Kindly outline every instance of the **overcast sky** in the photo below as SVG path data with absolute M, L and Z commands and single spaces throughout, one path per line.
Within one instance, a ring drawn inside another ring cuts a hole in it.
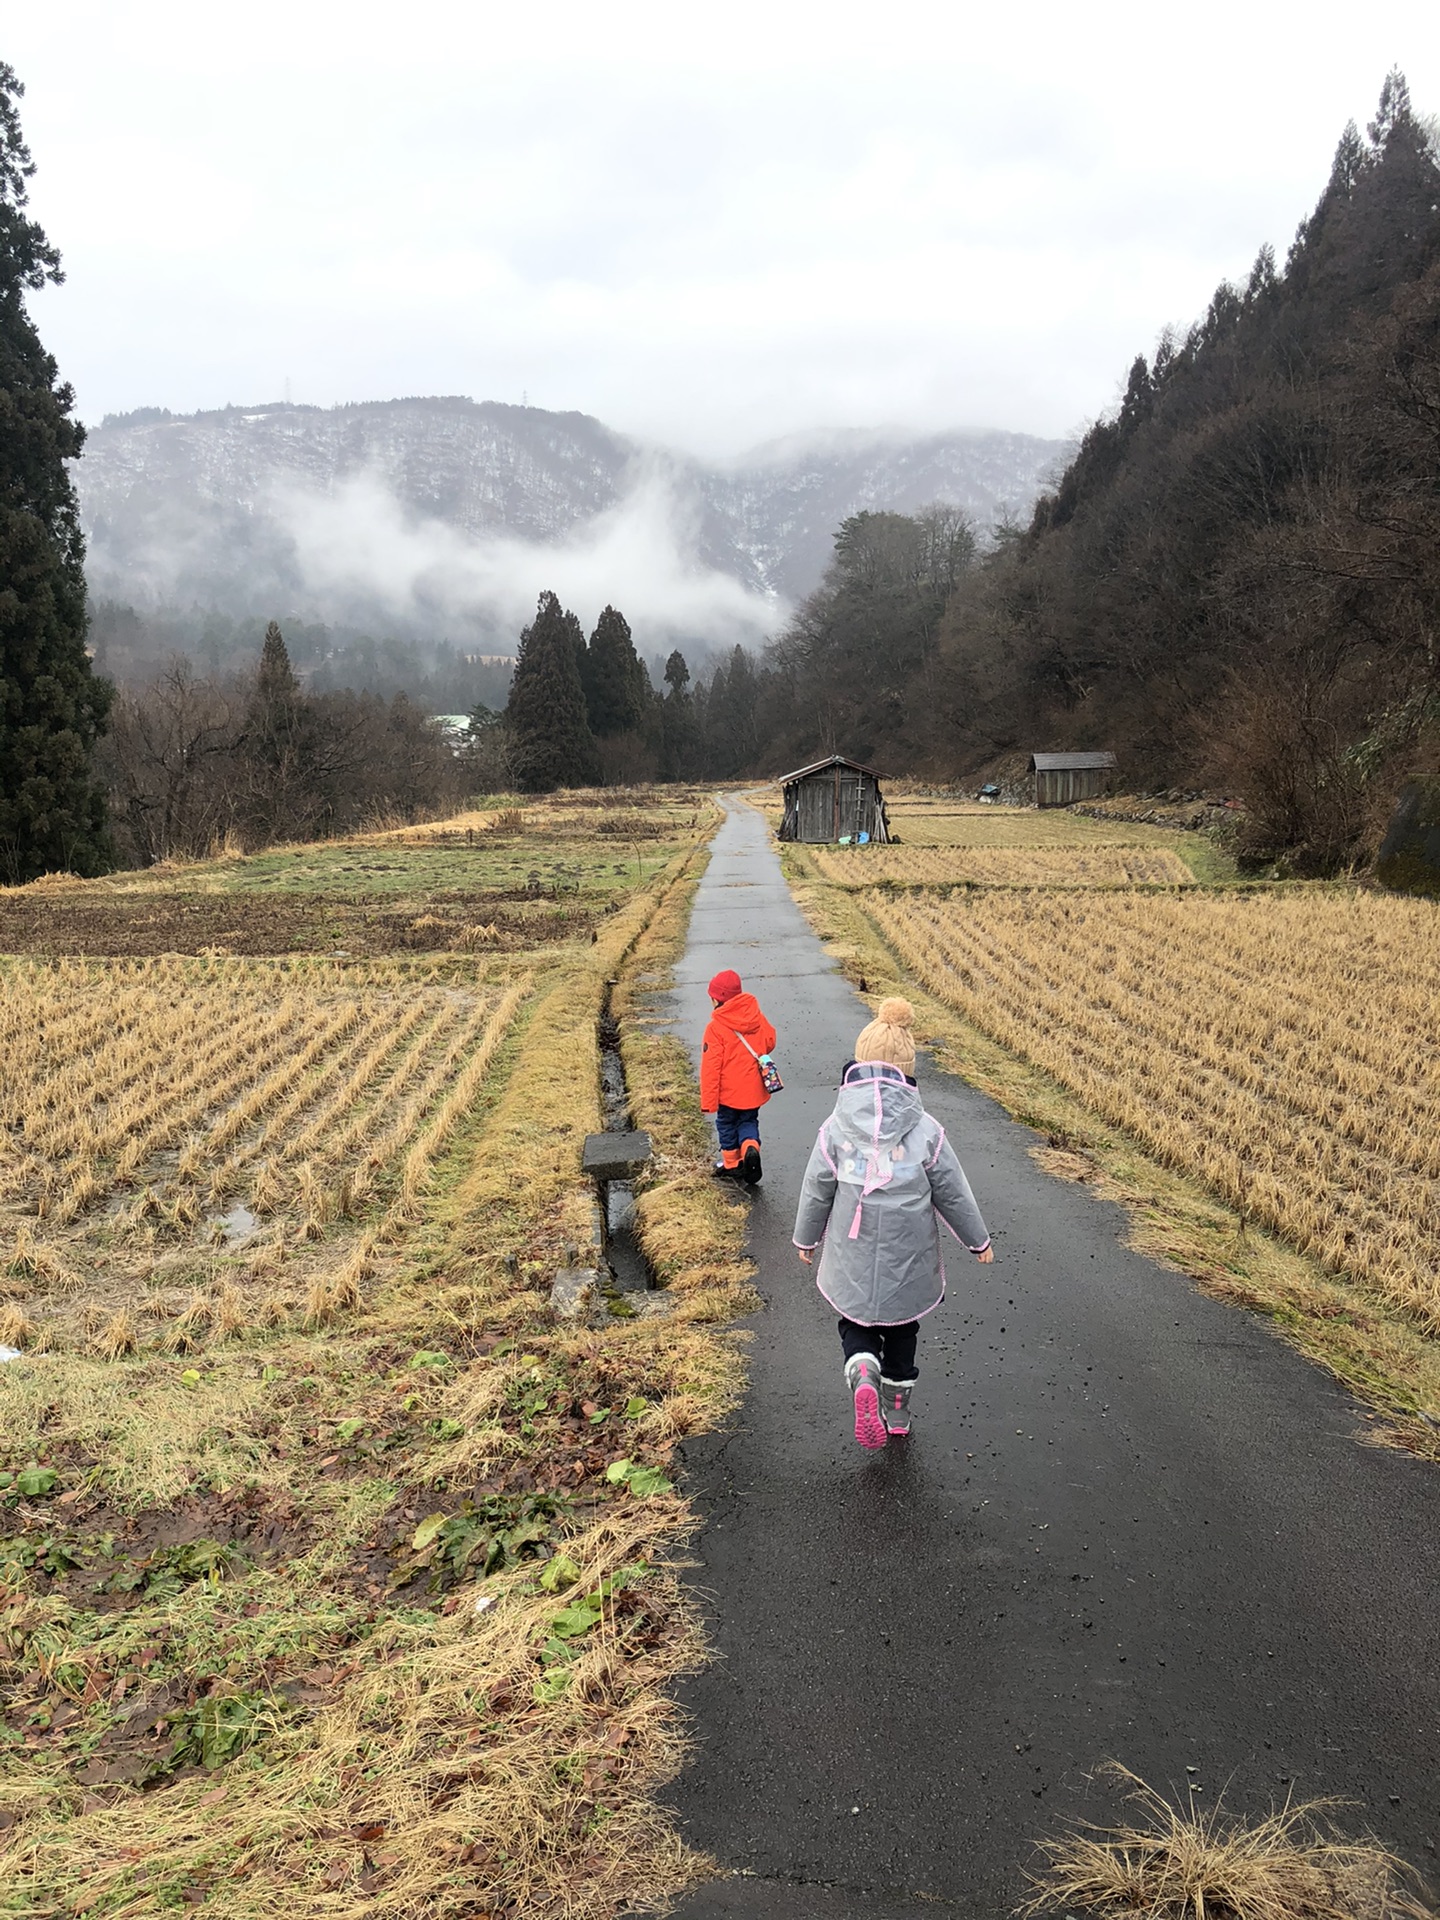
M 39 169 L 31 203 L 65 258 L 68 282 L 35 302 L 44 337 L 77 389 L 84 418 L 151 403 L 182 411 L 291 396 L 314 404 L 443 392 L 587 411 L 628 432 L 714 455 L 812 428 L 981 426 L 1063 435 L 1112 401 L 1130 357 L 1200 311 L 1220 277 L 1242 275 L 1265 239 L 1282 251 L 1321 188 L 1343 122 L 1370 118 L 1387 67 L 1403 66 L 1419 110 L 1440 109 L 1440 36 L 1433 4 L 1213 4 L 1201 9 L 1089 0 L 922 4 L 915 0 L 728 0 L 724 6 L 519 0 L 288 0 L 52 0 L 1 15 L 0 51 L 27 85 L 23 119 Z

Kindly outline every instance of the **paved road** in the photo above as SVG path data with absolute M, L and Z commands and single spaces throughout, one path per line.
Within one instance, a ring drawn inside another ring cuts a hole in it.
M 698 896 L 672 1010 L 697 1049 L 713 972 L 734 964 L 778 1027 L 786 1089 L 763 1113 L 766 1178 L 752 1205 L 751 1249 L 760 1267 L 751 1392 L 729 1431 L 687 1446 L 686 1463 L 704 1522 L 698 1575 L 719 1657 L 686 1691 L 699 1751 L 672 1794 L 688 1834 L 734 1874 L 682 1903 L 683 1920 L 895 1920 L 1009 1908 L 1031 1840 L 1087 1805 L 1084 1771 L 1112 1755 L 1160 1786 L 1198 1782 L 1197 1801 L 1258 1810 L 1286 1789 L 1358 1801 L 1353 1815 L 1425 1867 L 1440 1843 L 1440 1470 L 1357 1443 L 1354 1402 L 1252 1320 L 1123 1247 L 1120 1212 L 1041 1172 L 1026 1152 L 1036 1137 L 967 1085 L 920 1062 L 921 1089 L 965 1163 L 997 1243 L 996 1265 L 950 1260 L 950 1298 L 924 1325 L 914 1438 L 867 1456 L 851 1439 L 834 1323 L 789 1245 L 800 1175 L 865 1012 L 795 909 L 755 812 L 730 810 Z

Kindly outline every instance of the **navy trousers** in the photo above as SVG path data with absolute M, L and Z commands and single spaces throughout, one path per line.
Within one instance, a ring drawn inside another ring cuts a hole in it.
M 758 1109 L 736 1109 L 722 1105 L 717 1108 L 715 1118 L 719 1145 L 723 1152 L 743 1151 L 743 1142 L 752 1141 L 759 1145 Z

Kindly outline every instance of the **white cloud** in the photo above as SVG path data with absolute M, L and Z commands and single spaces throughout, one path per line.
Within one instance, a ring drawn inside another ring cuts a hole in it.
M 849 424 L 998 425 L 1053 435 L 1105 404 L 1134 352 L 1202 309 L 1219 277 L 1243 273 L 1263 240 L 1282 247 L 1317 196 L 1344 119 L 1367 117 L 1389 64 L 1405 65 L 1419 106 L 1440 106 L 1440 52 L 1428 3 L 1388 0 L 1361 12 L 1323 0 L 1298 22 L 1292 0 L 1219 0 L 1201 16 L 1128 0 L 984 8 L 901 0 L 879 12 L 854 0 L 741 0 L 719 12 L 626 0 L 525 9 L 495 0 L 415 0 L 402 11 L 367 0 L 253 0 L 242 10 L 164 0 L 53 0 L 7 22 L 6 53 L 30 88 L 24 118 L 40 167 L 34 205 L 66 256 L 70 284 L 37 301 L 42 328 L 89 416 L 142 403 L 188 408 L 293 394 L 314 402 L 445 391 L 587 410 L 628 431 L 715 452 L 806 427 Z
M 693 560 L 694 530 L 661 466 L 640 473 L 623 500 L 556 543 L 526 541 L 510 536 L 471 536 L 444 522 L 407 515 L 382 476 L 366 472 L 325 493 L 297 487 L 277 489 L 270 507 L 292 541 L 309 605 L 343 611 L 346 602 L 380 604 L 401 623 L 465 632 L 478 621 L 503 633 L 505 651 L 532 616 L 541 591 L 554 591 L 589 631 L 607 602 L 624 611 L 642 652 L 688 640 L 694 659 L 738 642 L 754 647 L 777 628 L 785 612 L 783 602 L 751 592 L 734 579 Z

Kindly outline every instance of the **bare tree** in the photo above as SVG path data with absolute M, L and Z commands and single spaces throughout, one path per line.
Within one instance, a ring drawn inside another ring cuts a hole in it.
M 240 706 L 233 689 L 196 678 L 188 660 L 176 659 L 146 688 L 121 690 L 112 709 L 110 729 L 102 748 L 102 770 L 108 778 L 112 816 L 123 856 L 142 866 L 178 855 L 199 856 L 236 825 L 243 792 L 237 756 L 240 733 Z

